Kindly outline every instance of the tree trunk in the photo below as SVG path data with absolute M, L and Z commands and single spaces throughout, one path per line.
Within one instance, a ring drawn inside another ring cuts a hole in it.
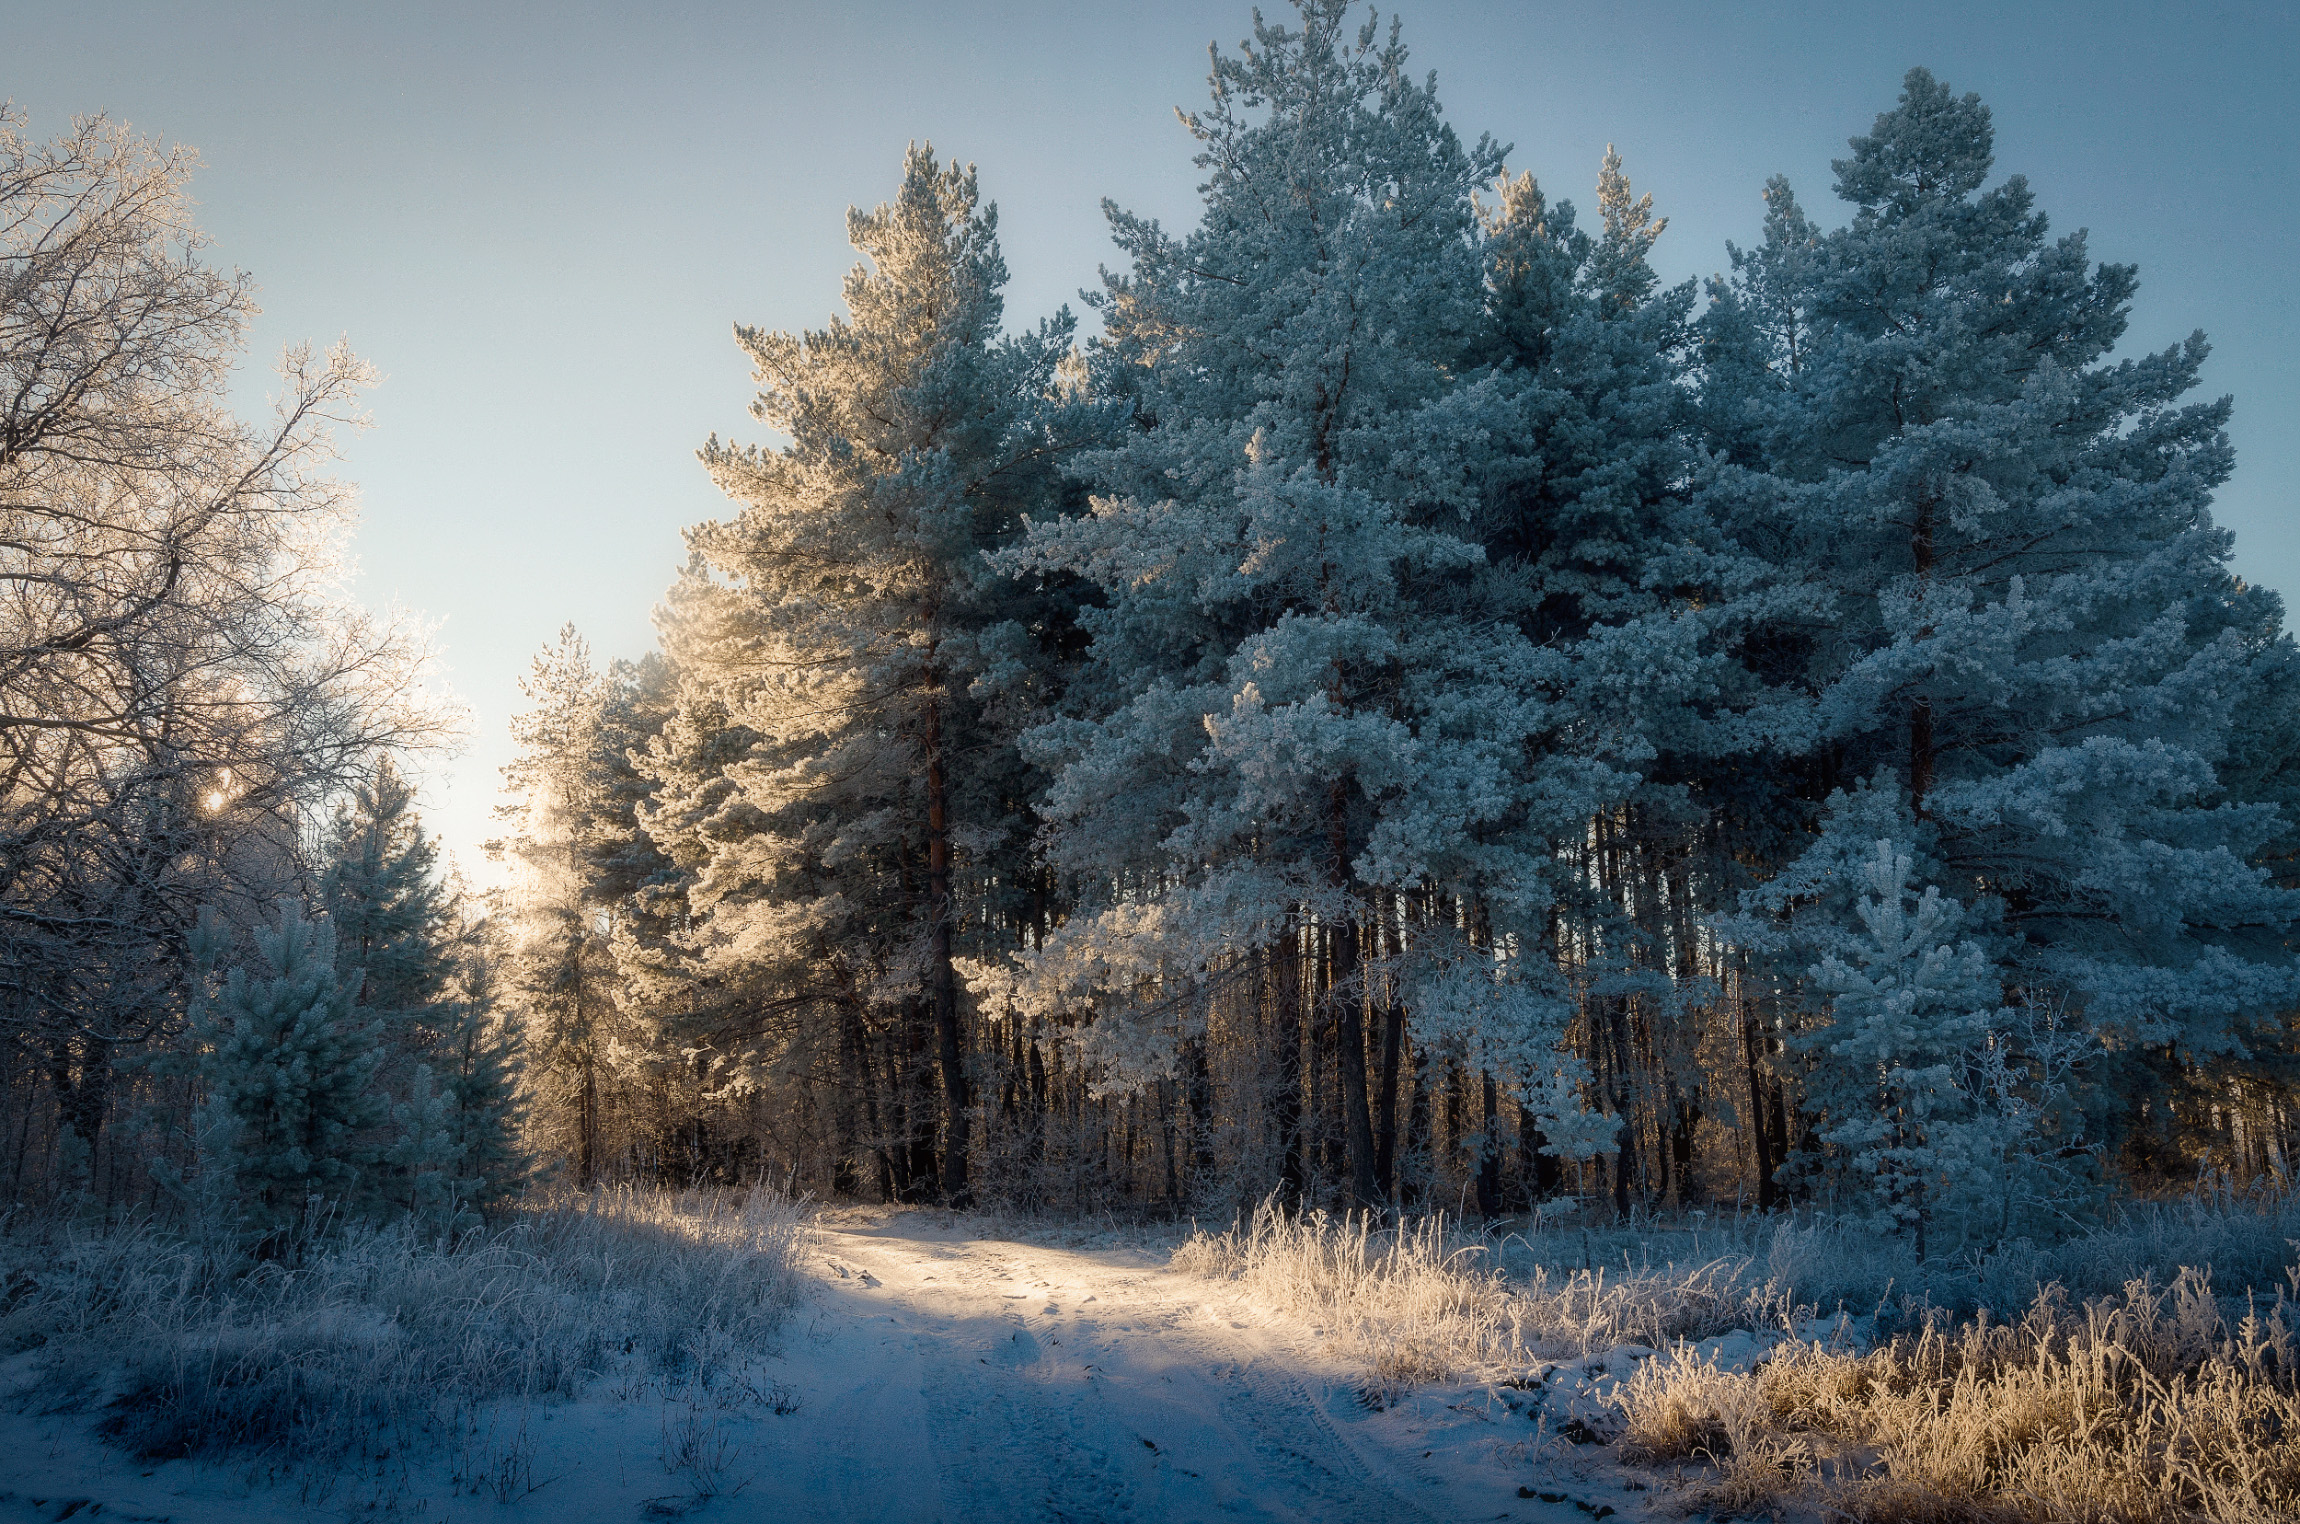
M 1608 1024 L 1611 1042 L 1616 1113 L 1620 1120 L 1616 1138 L 1614 1197 L 1617 1215 L 1626 1220 L 1631 1208 L 1631 1178 L 1635 1169 L 1636 1137 L 1631 1079 L 1633 1058 L 1630 1047 L 1626 997 L 1616 996 L 1609 999 Z
M 856 1113 L 859 1094 L 868 1083 L 867 1064 L 863 1054 L 859 1016 L 849 1008 L 840 1010 L 836 1072 L 832 1111 L 834 1158 L 832 1162 L 831 1189 L 835 1196 L 854 1198 L 862 1193 L 856 1163 L 861 1147 Z
M 1757 1178 L 1757 1202 L 1760 1211 L 1770 1211 L 1775 1205 L 1775 1174 L 1780 1162 L 1774 1152 L 1761 1064 L 1761 1034 L 1752 1002 L 1743 1019 L 1744 1062 L 1749 1101 L 1749 1111 L 1746 1127 L 1752 1142 Z
M 949 1206 L 969 1205 L 968 1154 L 970 1139 L 971 1103 L 959 1027 L 953 965 L 953 920 L 944 751 L 939 698 L 930 696 L 925 711 L 925 737 L 928 829 L 928 890 L 930 925 L 930 992 L 947 1115 L 941 1170 L 942 1195 Z
M 1213 1150 L 1213 1085 L 1205 1038 L 1201 1036 L 1187 1040 L 1184 1051 L 1184 1065 L 1188 1119 L 1190 1132 L 1189 1155 L 1190 1184 L 1200 1190 L 1214 1176 L 1215 1162 Z
M 1354 1204 L 1363 1211 L 1378 1209 L 1384 1197 L 1377 1178 L 1375 1150 L 1369 1111 L 1364 1021 L 1365 987 L 1359 976 L 1360 917 L 1338 921 L 1329 928 L 1328 997 L 1333 1009 L 1344 1127 Z M 1332 884 L 1346 893 L 1352 906 L 1363 904 L 1360 896 L 1349 892 L 1348 825 L 1348 786 L 1337 780 L 1331 789 L 1329 823 Z
M 1408 1182 L 1403 1175 L 1406 1162 L 1427 1154 L 1432 1134 L 1431 1091 L 1428 1076 L 1428 1053 L 1417 1043 L 1409 1056 L 1413 1082 L 1406 1117 L 1399 1168 L 1398 1190 L 1403 1205 Z M 1426 1174 L 1422 1182 L 1426 1187 Z
M 1385 1202 L 1392 1198 L 1396 1186 L 1395 1173 L 1398 1137 L 1398 1103 L 1405 1020 L 1402 1004 L 1393 999 L 1385 1004 L 1383 1019 L 1381 1063 L 1379 1078 L 1379 1133 L 1376 1149 L 1376 1187 Z
M 1545 1151 L 1549 1141 L 1531 1110 L 1520 1106 L 1518 1119 L 1521 1164 L 1527 1179 L 1530 1205 L 1556 1194 L 1562 1182 L 1562 1165 L 1556 1156 Z
M 578 1181 L 581 1188 L 587 1190 L 597 1182 L 598 1090 L 595 1059 L 587 1042 L 580 1051 L 579 1070 L 578 1125 L 579 1130 Z
M 1405 1022 L 1403 1003 L 1397 998 L 1394 978 L 1383 1006 L 1382 1039 L 1377 1106 L 1376 1185 L 1385 1203 L 1394 1198 L 1398 1121 L 1398 1094 Z M 1385 955 L 1394 958 L 1402 954 L 1402 935 L 1393 921 L 1395 896 L 1385 896 L 1385 910 L 1380 921 Z
M 1281 1155 L 1281 1194 L 1288 1208 L 1299 1209 L 1306 1195 L 1303 1125 L 1302 1025 L 1300 1005 L 1300 932 L 1297 925 L 1275 948 L 1261 954 L 1269 973 L 1267 998 L 1273 1026 L 1271 1038 L 1278 1071 L 1272 1118 Z
M 1482 1118 L 1479 1166 L 1476 1191 L 1480 1213 L 1487 1217 L 1498 1216 L 1502 1208 L 1500 1183 L 1501 1147 L 1498 1132 L 1498 1096 L 1496 1080 L 1492 1070 L 1481 1070 L 1481 1100 Z
M 83 1148 L 92 1183 L 99 1140 L 108 1108 L 113 1071 L 110 1041 L 93 1035 L 82 1035 L 76 1042 L 66 1037 L 50 1044 L 50 1081 L 57 1095 L 60 1120 Z

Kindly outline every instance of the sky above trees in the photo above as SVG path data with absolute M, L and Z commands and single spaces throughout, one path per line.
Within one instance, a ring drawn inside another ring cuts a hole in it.
M 253 272 L 263 307 L 242 389 L 252 404 L 281 343 L 344 336 L 387 377 L 347 466 L 366 498 L 358 593 L 441 620 L 447 682 L 473 706 L 472 745 L 426 780 L 429 820 L 475 874 L 527 659 L 571 619 L 604 656 L 640 654 L 654 639 L 647 621 L 682 557 L 679 528 L 726 511 L 694 453 L 709 434 L 758 439 L 736 321 L 775 330 L 820 326 L 851 262 L 842 212 L 889 196 L 910 140 L 980 165 L 982 194 L 1000 205 L 1010 327 L 1036 321 L 1120 260 L 1097 204 L 1104 195 L 1183 232 L 1197 215 L 1190 143 L 1171 110 L 1203 100 L 1207 42 L 1236 43 L 1248 21 L 1236 0 L 1155 6 L 708 5 L 665 18 L 618 6 L 305 8 L 64 6 L 13 19 L 1 87 L 46 135 L 93 109 L 202 150 L 209 167 L 194 184 L 217 263 Z M 2001 172 L 2027 174 L 2059 230 L 2091 227 L 2093 256 L 2141 266 L 2128 354 L 2158 349 L 2201 326 L 2215 344 L 2202 390 L 2235 395 L 2236 477 L 2219 498 L 2245 577 L 2300 590 L 2300 531 L 2287 508 L 2300 469 L 2299 132 L 2286 107 L 2300 21 L 2283 5 L 1903 5 L 1423 4 L 1404 8 L 1415 70 L 1434 68 L 1449 121 L 1515 145 L 1508 164 L 1590 211 L 1607 143 L 1670 223 L 1652 258 L 1665 281 L 1722 270 L 1725 240 L 1758 241 L 1765 177 L 1787 172 L 1814 213 L 1834 225 L 1828 169 L 1918 63 L 1991 105 Z

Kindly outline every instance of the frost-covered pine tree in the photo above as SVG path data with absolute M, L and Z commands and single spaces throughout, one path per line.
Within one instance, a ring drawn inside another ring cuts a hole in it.
M 1765 243 L 1742 253 L 1706 317 L 1702 399 L 1718 452 L 1744 469 L 1720 473 L 1711 500 L 1737 539 L 1811 594 L 1811 612 L 1770 632 L 1766 672 L 1802 723 L 1777 725 L 1791 755 L 1777 809 L 1810 822 L 1736 931 L 1789 974 L 1857 939 L 1864 868 L 1886 840 L 1968 917 L 2007 1007 L 2060 1010 L 2115 1051 L 2092 1103 L 2133 1127 L 2163 1105 L 2144 1076 L 2152 1063 L 2191 1067 L 2271 1031 L 2300 994 L 2287 938 L 2298 906 L 2248 859 L 2283 829 L 2271 805 L 2231 799 L 2220 772 L 2264 674 L 2290 662 L 2271 596 L 2236 581 L 2208 504 L 2230 469 L 2226 402 L 2187 402 L 2207 353 L 2201 336 L 2155 354 L 2113 359 L 2136 283 L 2131 267 L 2093 264 L 2082 233 L 2053 239 L 2019 176 L 1991 185 L 1992 131 L 1986 107 L 1914 69 L 1899 100 L 1834 168 L 1852 222 L 1823 234 L 1778 179 L 1768 186 Z M 1822 1030 L 1807 1045 L 1825 1068 L 1834 1036 Z
M 1915 895 L 1909 883 L 1911 859 L 1882 840 L 1864 868 L 1854 909 L 1864 932 L 1849 942 L 1845 958 L 1832 953 L 1811 971 L 1813 988 L 1830 1002 L 1830 1024 L 1815 1046 L 1826 1058 L 1816 1069 L 1806 1100 L 1827 1118 L 1820 1137 L 1850 1160 L 1848 1171 L 1886 1226 L 1913 1230 L 1919 1259 L 1927 1253 L 1927 1232 L 1934 1214 L 1986 1189 L 1986 1153 L 1971 1134 L 1982 1122 L 1965 1081 L 2003 1025 L 1996 1013 L 2001 990 L 1983 948 L 1972 939 L 1957 940 L 1967 915 L 1932 886 Z
M 516 1181 L 516 1042 L 494 1007 L 489 950 L 438 870 L 436 841 L 424 833 L 408 781 L 384 758 L 339 811 L 329 831 L 319 899 L 336 942 L 339 972 L 358 989 L 358 1003 L 374 1022 L 380 1050 L 378 1083 L 404 1098 L 391 1108 L 399 1129 L 380 1159 L 376 1187 L 388 1203 L 417 1213 L 444 1230 L 468 1221 L 468 1211 L 498 1196 Z
M 1088 1050 L 1120 1085 L 1168 1073 L 1204 1017 L 1189 988 L 1271 962 L 1317 969 L 1314 1011 L 1278 996 L 1281 1053 L 1297 1020 L 1315 1020 L 1338 1077 L 1352 1199 L 1369 1207 L 1385 1199 L 1367 1062 L 1365 957 L 1405 894 L 1439 893 L 1451 908 L 1419 926 L 1409 997 L 1419 1037 L 1487 1071 L 1547 1072 L 1569 1010 L 1547 936 L 1558 885 L 1554 844 L 1629 783 L 1598 746 L 1552 751 L 1570 684 L 1567 657 L 1532 641 L 1480 593 L 1476 522 L 1498 438 L 1518 422 L 1506 389 L 1480 371 L 1486 298 L 1475 194 L 1500 174 L 1502 149 L 1463 143 L 1442 118 L 1433 82 L 1412 79 L 1397 28 L 1351 27 L 1340 0 L 1306 0 L 1296 28 L 1261 22 L 1237 56 L 1214 54 L 1211 105 L 1185 118 L 1207 175 L 1201 224 L 1184 238 L 1112 208 L 1113 231 L 1132 268 L 1108 279 L 1097 376 L 1134 405 L 1139 432 L 1088 462 L 1093 511 L 1039 526 L 1009 564 L 1086 578 L 1104 597 L 1082 615 L 1094 646 L 1073 690 L 1077 715 L 1034 732 L 1030 753 L 1059 771 L 1046 805 L 1048 848 L 1082 905 L 1029 966 L 1019 998 L 1043 1010 L 1096 1009 Z
M 408 1047 L 421 1047 L 420 1035 L 410 1030 L 427 1008 L 446 998 L 455 972 L 454 909 L 439 874 L 436 842 L 425 834 L 415 808 L 414 790 L 386 757 L 337 813 L 329 831 L 319 899 L 333 930 L 343 973 L 359 976 L 360 1003 L 381 1015 Z
M 256 929 L 253 940 L 270 973 L 235 967 L 193 1013 L 198 1075 L 205 1092 L 211 1155 L 206 1164 L 237 1184 L 236 1203 L 250 1229 L 274 1243 L 318 1202 L 365 1208 L 374 1158 L 373 1131 L 386 1115 L 375 1077 L 382 1058 L 375 1022 L 358 1006 L 356 977 L 338 972 L 335 935 L 328 922 L 307 920 L 293 898 L 280 901 L 277 927 Z
M 1068 313 L 1021 335 L 1002 335 L 1004 261 L 973 171 L 913 147 L 893 201 L 849 216 L 849 239 L 865 257 L 845 282 L 846 315 L 819 332 L 736 331 L 760 384 L 753 415 L 790 438 L 780 449 L 710 442 L 702 458 L 737 513 L 689 531 L 694 564 L 667 611 L 666 638 L 684 685 L 680 708 L 649 755 L 662 790 L 643 820 L 685 872 L 698 974 L 735 998 L 701 1006 L 686 1045 L 722 1085 L 792 1049 L 744 1013 L 762 1006 L 898 1023 L 912 1147 L 902 1169 L 913 1193 L 967 1199 L 972 1106 L 955 957 L 986 926 L 986 897 L 1013 892 L 1026 877 L 1028 776 L 1011 744 L 1018 719 L 1042 705 L 1051 642 L 1067 623 L 1058 593 L 999 574 L 984 557 L 1013 537 L 1025 509 L 1055 503 L 1054 459 L 1106 431 L 1107 407 L 1064 395 L 1056 371 L 1071 350 Z
M 602 1094 L 616 1033 L 611 951 L 596 917 L 593 859 L 602 775 L 599 753 L 606 689 L 581 637 L 570 624 L 536 660 L 521 688 L 533 707 L 512 722 L 521 755 L 504 769 L 507 799 L 496 811 L 513 829 L 488 849 L 512 867 L 511 881 L 497 897 L 497 938 L 507 996 L 519 1013 L 526 1084 L 534 1100 L 530 1123 L 557 1152 L 574 1160 L 576 1185 L 588 1190 L 602 1174 Z
M 529 1178 L 531 1162 L 521 1136 L 527 1102 L 523 1092 L 524 1046 L 519 1028 L 500 1000 L 490 938 L 475 933 L 466 937 L 467 949 L 459 975 L 457 996 L 429 1054 L 447 1109 L 445 1120 L 454 1159 L 458 1207 L 482 1212 L 518 1190 Z
M 1617 1205 L 1626 1211 L 1633 1177 L 1666 1195 L 1685 1169 L 1666 1149 L 1638 1161 L 1639 1136 L 1693 1138 L 1695 1117 L 1727 1110 L 1689 1059 L 1700 1038 L 1688 1025 L 1710 990 L 1697 954 L 1696 918 L 1726 892 L 1738 868 L 1712 821 L 1733 811 L 1765 695 L 1742 653 L 1753 631 L 1781 611 L 1762 567 L 1724 538 L 1694 489 L 1700 473 L 1684 371 L 1692 341 L 1693 283 L 1662 287 L 1649 256 L 1666 224 L 1633 189 L 1610 147 L 1598 177 L 1595 232 L 1581 230 L 1572 202 L 1550 202 L 1531 175 L 1505 176 L 1484 219 L 1489 363 L 1516 416 L 1498 443 L 1478 524 L 1487 559 L 1480 600 L 1517 624 L 1530 642 L 1569 656 L 1556 730 L 1541 742 L 1552 755 L 1596 751 L 1635 768 L 1638 778 L 1568 851 L 1579 862 L 1556 912 L 1582 997 L 1581 1054 L 1619 1126 L 1602 1151 L 1613 1155 Z M 1557 1141 L 1534 1129 L 1524 1136 L 1537 1189 L 1555 1182 Z
M 454 1098 L 436 1085 L 429 1065 L 417 1064 L 410 1075 L 404 1098 L 391 1106 L 392 1137 L 379 1156 L 385 1173 L 384 1192 L 390 1207 L 406 1213 L 426 1233 L 448 1233 L 477 1223 L 476 1215 L 462 1208 L 460 1197 L 467 1183 L 461 1176 L 462 1151 L 457 1134 Z

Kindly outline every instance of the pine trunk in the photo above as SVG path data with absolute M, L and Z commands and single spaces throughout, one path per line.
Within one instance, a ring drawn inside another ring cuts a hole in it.
M 930 995 L 941 1070 L 946 1118 L 941 1169 L 942 1195 L 947 1204 L 962 1207 L 969 1204 L 968 1157 L 970 1142 L 971 1103 L 959 1027 L 953 965 L 953 920 L 944 749 L 939 698 L 930 696 L 925 709 L 928 836 L 928 890 L 930 925 Z
M 1272 1022 L 1271 1045 L 1278 1070 L 1272 1116 L 1281 1162 L 1281 1193 L 1288 1208 L 1297 1209 L 1304 1203 L 1307 1181 L 1304 1156 L 1303 1119 L 1302 1028 L 1300 1002 L 1300 931 L 1290 931 L 1274 949 L 1261 953 L 1268 974 L 1266 999 Z

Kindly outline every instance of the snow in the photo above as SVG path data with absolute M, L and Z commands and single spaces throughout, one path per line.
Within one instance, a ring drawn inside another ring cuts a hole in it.
M 629 1521 L 651 1517 L 848 1521 L 1083 1520 L 1587 1520 L 1601 1509 L 1632 1517 L 1652 1502 L 1602 1452 L 1559 1435 L 1573 1417 L 1601 1424 L 1603 1392 L 1655 1352 L 1629 1349 L 1529 1371 L 1512 1383 L 1425 1387 L 1386 1404 L 1364 1392 L 1356 1370 L 1321 1351 L 1315 1332 L 1248 1303 L 1233 1287 L 1168 1270 L 1164 1253 L 1118 1235 L 1031 1233 L 943 1212 L 849 1210 L 826 1216 L 819 1235 L 812 1292 L 784 1330 L 775 1356 L 696 1390 L 594 1391 L 578 1402 L 492 1409 L 465 1436 L 350 1473 L 263 1463 L 138 1463 L 93 1438 L 89 1415 L 0 1414 L 0 1524 L 73 1517 L 265 1524 L 386 1508 L 435 1520 Z M 1757 1358 L 1761 1348 L 1746 1334 L 1700 1347 L 1729 1361 Z

